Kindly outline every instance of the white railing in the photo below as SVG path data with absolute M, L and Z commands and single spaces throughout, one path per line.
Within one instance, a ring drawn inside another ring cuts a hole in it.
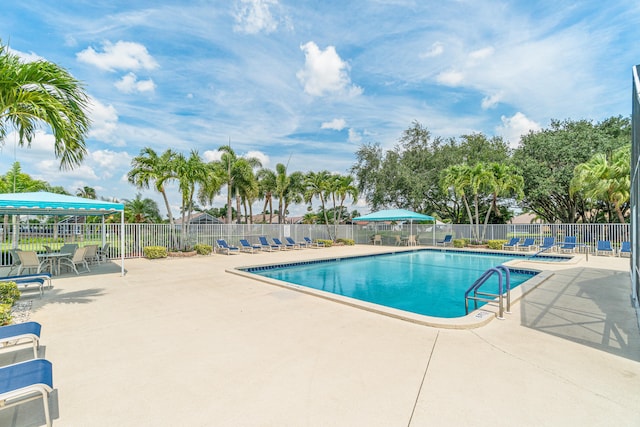
M 4 239 L 0 242 L 1 265 L 9 265 L 11 261 L 8 251 L 15 246 L 23 250 L 45 251 L 45 244 L 55 250 L 65 243 L 77 243 L 81 245 L 110 243 L 108 258 L 116 259 L 121 257 L 119 224 L 88 224 L 75 224 L 71 226 L 40 225 L 27 227 L 23 225 L 17 230 L 6 224 L 2 229 Z M 594 246 L 598 240 L 610 240 L 615 248 L 619 247 L 622 241 L 629 241 L 629 224 L 527 224 L 523 225 L 488 225 L 485 231 L 485 240 L 507 240 L 512 237 L 534 237 L 540 243 L 544 237 L 553 236 L 559 242 L 563 241 L 565 236 L 576 236 L 578 243 Z M 238 244 L 239 239 L 246 239 L 257 244 L 259 236 L 277 237 L 281 238 L 289 236 L 298 242 L 307 236 L 313 239 L 329 239 L 329 231 L 325 225 L 286 224 L 212 224 L 208 225 L 192 225 L 183 242 L 190 247 L 198 243 L 214 246 L 217 239 L 223 238 L 232 244 Z M 432 246 L 446 235 L 451 234 L 457 239 L 474 239 L 474 231 L 469 225 L 429 224 L 409 224 L 391 225 L 380 223 L 370 223 L 366 225 L 342 225 L 337 227 L 337 238 L 353 239 L 358 244 L 370 244 L 374 235 L 381 234 L 384 246 L 406 243 L 409 235 L 415 235 L 419 245 Z M 143 247 L 152 246 L 179 247 L 182 235 L 180 229 L 173 229 L 167 224 L 125 224 L 125 258 L 143 257 Z

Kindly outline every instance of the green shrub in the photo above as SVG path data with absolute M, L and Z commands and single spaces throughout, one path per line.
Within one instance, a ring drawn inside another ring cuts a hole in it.
M 502 249 L 503 245 L 504 244 L 508 242 L 507 240 L 489 240 L 488 243 L 488 247 L 489 249 L 500 250 Z
M 335 241 L 338 243 L 343 243 L 343 244 L 351 246 L 351 245 L 355 245 L 355 241 L 353 239 L 339 238 Z
M 213 249 L 211 245 L 205 244 L 197 244 L 195 245 L 194 246 L 194 250 L 200 255 L 209 255 L 212 253 Z
M 11 306 L 10 304 L 0 304 L 0 326 L 8 325 L 12 323 Z
M 146 258 L 151 259 L 166 258 L 167 256 L 167 248 L 162 246 L 147 246 L 143 248 L 143 253 Z
M 19 299 L 21 294 L 16 283 L 14 282 L 0 282 L 0 304 L 8 304 L 10 307 L 14 305 L 15 301 Z
M 464 239 L 454 239 L 453 242 L 453 246 L 456 248 L 464 248 L 466 245 L 466 240 Z
M 327 247 L 331 247 L 333 245 L 333 241 L 332 240 L 322 239 L 316 239 L 316 242 L 320 243 L 324 243 L 324 246 Z

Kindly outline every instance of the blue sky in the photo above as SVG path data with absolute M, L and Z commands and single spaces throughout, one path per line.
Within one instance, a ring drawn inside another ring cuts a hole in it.
M 630 114 L 631 66 L 640 63 L 640 3 L 624 1 L 511 1 L 471 0 L 430 2 L 418 0 L 318 1 L 266 0 L 132 1 L 110 0 L 6 1 L 0 15 L 0 39 L 26 60 L 43 57 L 64 67 L 85 84 L 92 101 L 92 129 L 86 144 L 90 153 L 81 167 L 62 173 L 53 155 L 53 137 L 43 128 L 30 149 L 16 149 L 13 134 L 6 139 L 0 157 L 1 174 L 17 159 L 25 172 L 73 192 L 85 185 L 95 188 L 99 196 L 132 199 L 138 190 L 125 181 L 131 160 L 146 145 L 160 152 L 170 148 L 186 153 L 195 148 L 207 160 L 216 160 L 218 147 L 229 142 L 238 154 L 258 156 L 268 168 L 289 161 L 289 171 L 323 170 L 347 174 L 361 143 L 376 142 L 390 149 L 413 121 L 419 121 L 437 136 L 454 137 L 473 132 L 503 136 L 515 148 L 521 134 L 548 126 L 551 119 L 593 119 Z M 169 187 L 170 198 L 177 211 L 179 197 L 175 187 Z M 159 195 L 148 189 L 142 196 L 155 198 L 164 212 Z M 213 205 L 221 207 L 226 199 L 223 191 Z M 305 206 L 293 207 L 291 215 L 304 213 Z M 354 207 L 363 212 L 369 211 L 361 202 Z

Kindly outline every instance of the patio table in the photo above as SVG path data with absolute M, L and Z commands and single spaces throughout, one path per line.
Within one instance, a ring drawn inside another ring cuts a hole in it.
M 60 274 L 60 260 L 63 258 L 72 256 L 73 254 L 69 253 L 55 252 L 51 252 L 47 253 L 37 254 L 38 257 L 48 261 L 49 269 L 52 275 Z M 58 268 L 53 268 L 56 267 Z

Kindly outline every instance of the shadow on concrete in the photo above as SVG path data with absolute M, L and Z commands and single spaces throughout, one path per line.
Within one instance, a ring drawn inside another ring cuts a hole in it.
M 629 297 L 630 289 L 630 278 L 628 272 L 578 268 L 558 272 L 549 280 L 527 295 L 520 301 L 522 325 L 536 330 L 636 361 L 640 361 L 640 332 L 635 310 L 631 306 Z

